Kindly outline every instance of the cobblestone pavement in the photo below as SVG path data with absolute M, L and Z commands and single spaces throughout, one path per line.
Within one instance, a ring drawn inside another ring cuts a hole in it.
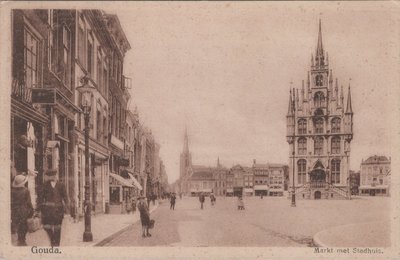
M 374 198 L 366 197 L 349 200 L 297 200 L 297 207 L 291 207 L 289 199 L 281 197 L 265 197 L 261 199 L 257 197 L 245 198 L 246 209 L 242 211 L 237 210 L 235 198 L 218 197 L 216 206 L 211 206 L 208 197 L 202 211 L 197 198 L 188 198 L 178 199 L 175 211 L 169 209 L 168 203 L 163 203 L 150 217 L 156 221 L 155 228 L 151 230 L 152 238 L 142 238 L 140 222 L 134 225 L 104 246 L 297 246 L 312 246 L 312 238 L 314 234 L 328 228 L 353 223 L 389 220 L 390 202 L 388 198 Z

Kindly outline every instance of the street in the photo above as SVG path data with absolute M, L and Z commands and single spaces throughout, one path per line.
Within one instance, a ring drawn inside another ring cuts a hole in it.
M 180 200 L 178 198 L 175 210 L 170 210 L 168 201 L 164 201 L 150 217 L 156 221 L 155 228 L 151 230 L 152 238 L 142 238 L 140 222 L 138 222 L 104 246 L 267 246 L 271 247 L 278 246 L 302 247 L 311 245 L 313 234 L 328 228 L 348 224 L 384 220 L 389 220 L 389 214 L 390 202 L 388 198 L 379 198 L 363 197 L 350 200 L 297 200 L 297 207 L 290 207 L 290 201 L 284 197 L 265 197 L 261 199 L 257 197 L 245 198 L 246 209 L 242 211 L 237 210 L 235 198 L 218 197 L 216 205 L 211 206 L 209 198 L 206 198 L 205 209 L 201 211 L 198 198 L 187 197 Z

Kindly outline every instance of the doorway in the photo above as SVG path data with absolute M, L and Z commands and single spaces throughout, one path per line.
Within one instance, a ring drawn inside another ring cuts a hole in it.
M 315 191 L 314 195 L 314 199 L 316 200 L 321 199 L 321 192 L 319 191 Z

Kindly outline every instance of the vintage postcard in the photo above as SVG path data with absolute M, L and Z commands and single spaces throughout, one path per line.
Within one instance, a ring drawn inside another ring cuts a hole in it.
M 63 259 L 328 259 L 399 259 L 399 179 L 398 175 L 399 135 L 400 32 L 398 4 L 390 1 L 342 2 L 172 1 L 102 2 L 1 2 L 1 101 L 1 167 L 1 236 L 0 259 L 58 258 Z

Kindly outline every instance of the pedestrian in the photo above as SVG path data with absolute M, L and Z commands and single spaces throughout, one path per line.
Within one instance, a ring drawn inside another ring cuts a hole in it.
M 199 198 L 199 200 L 201 204 L 201 208 L 203 211 L 203 205 L 205 201 L 205 197 L 203 193 L 200 193 Z
M 157 195 L 155 194 L 153 194 L 151 198 L 153 206 L 155 205 L 155 200 L 157 199 Z
M 262 200 L 263 198 L 263 194 L 262 192 L 260 197 L 261 197 Z
M 47 180 L 43 186 L 43 189 L 41 193 L 40 206 L 41 204 L 42 219 L 43 227 L 47 233 L 49 237 L 52 246 L 60 246 L 61 233 L 61 229 L 62 223 L 64 216 L 64 211 L 69 211 L 69 203 L 65 188 L 63 184 L 58 181 L 57 173 L 57 169 L 51 169 L 46 172 L 46 176 Z
M 12 184 L 11 195 L 11 225 L 13 235 L 17 231 L 18 241 L 18 246 L 26 246 L 26 236 L 28 229 L 27 220 L 33 216 L 33 206 L 32 206 L 30 193 L 28 189 L 25 185 L 28 180 L 28 176 L 22 175 L 24 174 L 20 174 L 15 176 Z
M 211 205 L 214 206 L 215 201 L 215 197 L 213 193 L 211 193 L 210 197 Z
M 149 233 L 150 217 L 149 208 L 144 196 L 140 196 L 139 199 L 139 201 L 137 207 L 140 213 L 140 217 L 142 226 L 142 236 L 144 239 L 147 235 L 147 237 L 151 237 L 151 234 Z
M 136 210 L 136 200 L 135 196 L 133 196 L 131 201 L 132 213 L 134 214 Z
M 176 197 L 175 194 L 172 194 L 172 195 L 170 199 L 170 209 L 174 210 L 176 201 Z
M 242 196 L 238 196 L 237 204 L 238 208 L 238 210 L 242 210 L 246 209 L 244 207 L 244 202 Z

